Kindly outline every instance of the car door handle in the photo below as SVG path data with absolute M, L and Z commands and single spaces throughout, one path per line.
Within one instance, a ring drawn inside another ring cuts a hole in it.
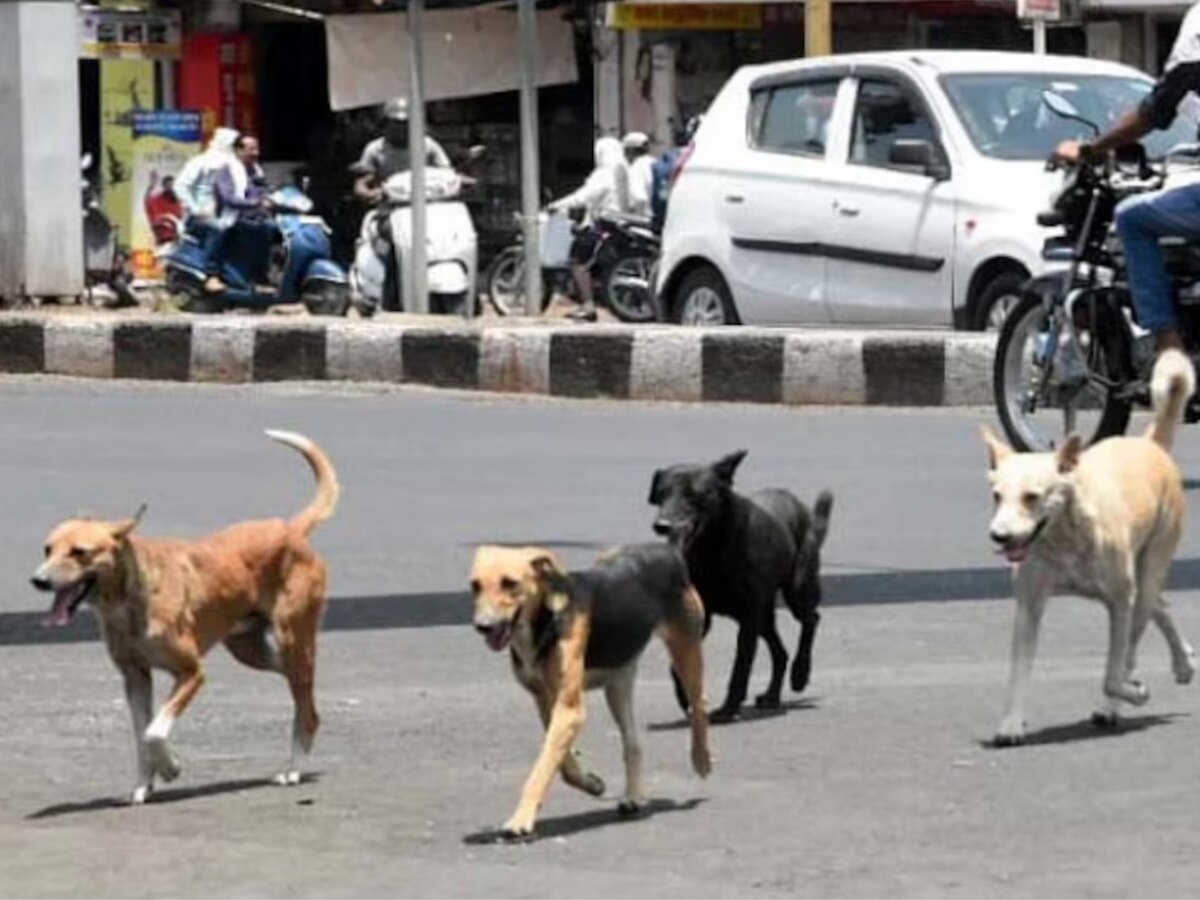
M 848 207 L 840 206 L 838 208 L 839 215 L 846 217 L 857 217 L 860 213 L 860 209 Z
M 725 195 L 725 201 L 730 204 L 740 205 L 744 203 L 745 199 L 743 195 L 731 195 Z

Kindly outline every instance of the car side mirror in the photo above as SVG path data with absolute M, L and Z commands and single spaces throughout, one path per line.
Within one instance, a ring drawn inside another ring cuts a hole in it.
M 889 165 L 915 170 L 938 181 L 949 180 L 950 174 L 949 166 L 941 160 L 940 155 L 930 141 L 922 139 L 896 139 L 889 147 L 888 159 Z

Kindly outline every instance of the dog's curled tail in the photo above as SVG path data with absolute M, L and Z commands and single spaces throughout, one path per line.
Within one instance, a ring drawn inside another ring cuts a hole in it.
M 328 519 L 333 515 L 340 493 L 340 487 L 334 467 L 326 455 L 313 441 L 297 433 L 275 430 L 266 430 L 267 437 L 294 449 L 304 456 L 314 474 L 317 484 L 316 495 L 311 503 L 295 516 L 292 520 L 307 537 L 317 524 Z
M 820 493 L 814 506 L 811 530 L 813 550 L 819 550 L 826 538 L 828 532 L 834 500 L 831 491 L 825 490 Z
M 1145 436 L 1167 450 L 1172 448 L 1177 428 L 1182 419 L 1187 401 L 1196 390 L 1196 376 L 1192 363 L 1184 353 L 1172 349 L 1163 352 L 1155 363 L 1151 381 L 1151 396 L 1155 417 Z

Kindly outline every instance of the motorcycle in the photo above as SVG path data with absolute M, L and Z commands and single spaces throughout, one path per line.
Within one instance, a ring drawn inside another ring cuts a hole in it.
M 431 313 L 463 314 L 474 306 L 477 274 L 478 238 L 468 207 L 460 198 L 462 190 L 474 181 L 453 169 L 430 167 L 425 172 L 427 267 L 426 279 Z M 411 265 L 412 235 L 411 203 L 413 194 L 411 172 L 405 171 L 389 176 L 382 185 L 384 199 L 363 218 L 351 273 L 351 281 L 362 312 L 367 316 L 379 309 L 398 311 L 404 309 L 402 273 Z M 484 156 L 485 148 L 478 146 L 469 151 L 467 164 Z
M 1038 215 L 1038 223 L 1063 230 L 1044 241 L 1043 258 L 1058 268 L 1029 281 L 1000 331 L 993 368 L 993 394 L 1001 422 L 1010 442 L 1020 450 L 1050 450 L 1074 431 L 1091 443 L 1126 432 L 1133 410 L 1150 406 L 1149 381 L 1154 358 L 1154 337 L 1138 325 L 1128 282 L 1124 253 L 1113 227 L 1117 204 L 1126 197 L 1160 188 L 1182 168 L 1195 168 L 1198 159 L 1196 146 L 1173 147 L 1161 164 L 1151 164 L 1142 145 L 1134 145 L 1112 157 L 1065 167 L 1052 158 L 1046 168 L 1066 170 L 1064 182 L 1053 198 L 1051 209 Z M 1192 354 L 1200 349 L 1200 242 L 1166 238 L 1162 242 L 1169 275 L 1176 289 L 1178 314 Z M 1099 135 L 1099 127 L 1078 114 L 1067 99 L 1047 91 L 1042 101 L 1055 115 L 1083 123 Z M 1193 401 L 1186 410 L 1185 421 L 1200 421 L 1200 410 Z
M 186 296 L 185 312 L 219 312 L 232 307 L 260 310 L 279 304 L 302 303 L 312 315 L 346 316 L 351 304 L 350 284 L 344 270 L 330 258 L 330 230 L 321 216 L 311 215 L 313 203 L 299 186 L 288 186 L 270 193 L 272 216 L 261 226 L 232 225 L 226 232 L 222 247 L 220 277 L 226 286 L 221 292 L 205 292 L 204 283 L 207 278 L 202 240 L 186 226 L 180 238 L 162 254 L 168 291 Z
M 633 217 L 601 216 L 592 224 L 598 234 L 597 249 L 590 267 L 597 302 L 607 306 L 622 321 L 636 323 L 654 321 L 661 318 L 653 292 L 661 239 L 648 221 Z M 568 225 L 564 214 L 543 212 L 540 218 L 543 312 L 556 291 L 574 299 L 576 291 L 567 257 L 570 241 L 560 239 Z M 525 311 L 525 255 L 523 237 L 518 233 L 514 243 L 499 253 L 491 264 L 487 280 L 491 305 L 501 316 L 522 315 Z
M 85 175 L 92 162 L 92 156 L 88 152 L 81 159 L 81 171 L 85 173 L 81 181 L 84 249 L 84 272 L 88 303 L 93 306 L 123 307 L 136 306 L 138 302 L 131 289 L 132 271 L 129 253 L 118 241 L 118 232 L 102 209 L 98 187 Z M 100 300 L 95 290 L 98 285 L 107 287 L 113 298 Z

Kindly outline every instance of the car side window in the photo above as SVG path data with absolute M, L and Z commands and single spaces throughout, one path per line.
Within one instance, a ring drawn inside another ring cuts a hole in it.
M 755 147 L 762 150 L 792 153 L 823 157 L 826 150 L 828 129 L 837 93 L 838 79 L 782 85 L 756 91 L 752 98 L 751 113 L 751 132 Z
M 940 146 L 936 129 L 923 104 L 907 89 L 895 82 L 882 80 L 864 80 L 860 83 L 855 107 L 850 163 L 885 168 L 894 168 L 889 162 L 890 149 L 895 141 L 901 139 L 917 139 L 929 141 L 935 148 Z

